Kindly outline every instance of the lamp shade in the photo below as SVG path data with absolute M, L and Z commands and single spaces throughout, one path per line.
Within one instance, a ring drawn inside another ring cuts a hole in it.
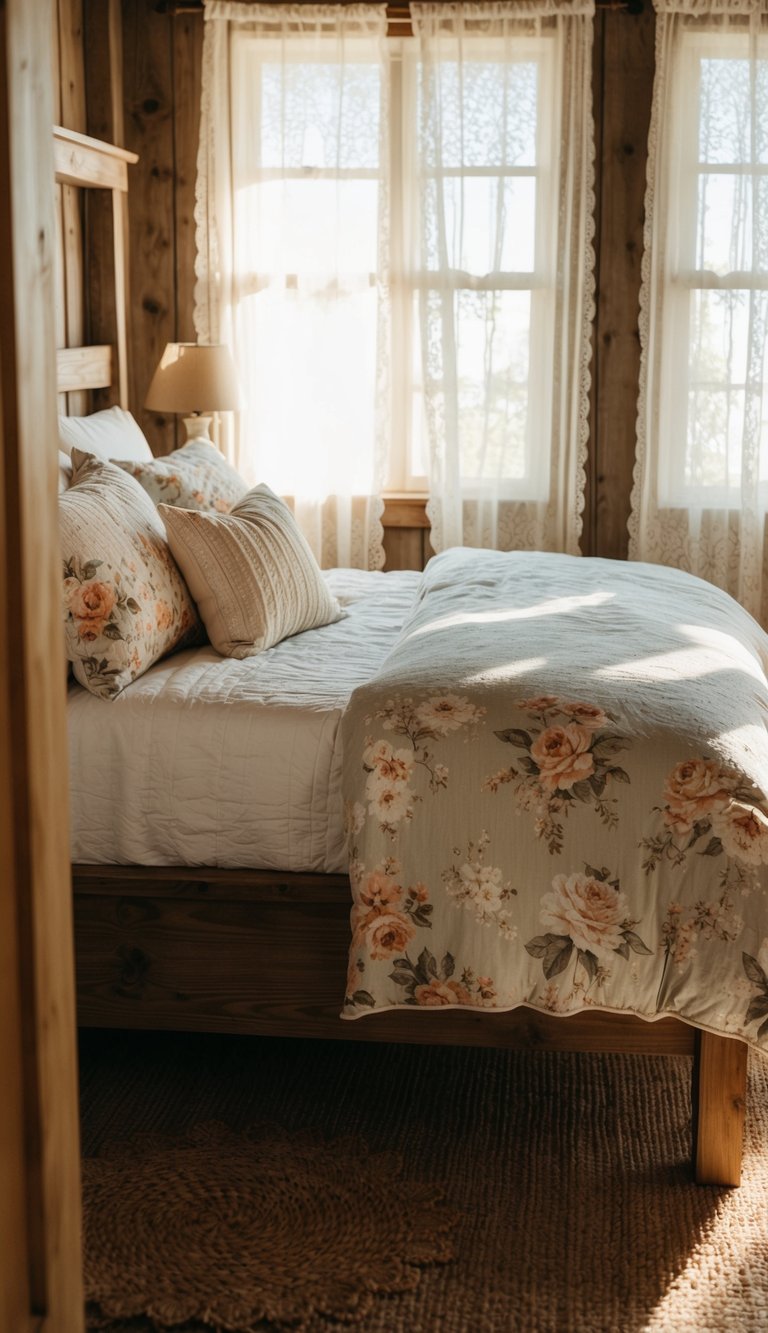
M 145 402 L 146 408 L 165 412 L 190 414 L 237 410 L 243 406 L 243 395 L 236 369 L 228 347 L 222 344 L 210 345 L 191 343 L 168 343 L 149 387 Z

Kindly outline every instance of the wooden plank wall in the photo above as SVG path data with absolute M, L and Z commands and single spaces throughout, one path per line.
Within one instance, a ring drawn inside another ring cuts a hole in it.
M 654 67 L 655 20 L 650 0 L 640 15 L 605 8 L 596 14 L 593 86 L 595 102 L 596 144 L 596 317 L 593 335 L 591 433 L 582 547 L 583 554 L 625 559 L 628 545 L 627 520 L 629 516 L 635 449 L 640 350 L 638 326 L 648 134 Z
M 594 88 L 596 126 L 597 314 L 595 321 L 590 446 L 582 548 L 585 554 L 625 558 L 634 450 L 639 357 L 638 312 L 647 136 L 653 80 L 654 14 L 649 0 L 640 15 L 609 9 L 599 9 L 595 19 Z M 193 340 L 194 238 L 193 208 L 199 116 L 203 22 L 201 14 L 180 13 L 173 18 L 157 0 L 121 0 L 123 139 L 116 140 L 139 154 L 139 163 L 131 172 L 130 196 L 132 301 L 131 406 L 158 455 L 177 445 L 177 421 L 143 410 L 143 398 L 161 352 L 168 340 Z M 401 504 L 392 503 L 385 517 L 388 568 L 419 567 L 431 552 L 422 511 L 410 526 Z M 104 0 L 84 0 L 88 20 L 85 45 L 89 131 L 98 132 L 90 113 L 99 96 L 91 87 L 104 80 L 106 63 L 90 30 L 90 9 L 102 7 Z
M 129 344 L 131 408 L 157 455 L 168 453 L 181 442 L 178 432 L 183 429 L 175 417 L 145 411 L 143 401 L 151 378 L 167 341 L 193 341 L 194 241 L 194 200 L 201 80 L 203 24 L 201 14 L 171 16 L 157 12 L 157 0 L 115 0 L 119 32 L 112 37 L 112 62 L 104 60 L 103 0 L 85 0 L 88 19 L 85 43 L 85 68 L 88 91 L 88 132 L 101 137 L 109 125 L 107 137 L 139 154 L 139 163 L 131 169 L 129 196 L 131 298 Z M 101 241 L 92 236 L 94 268 Z

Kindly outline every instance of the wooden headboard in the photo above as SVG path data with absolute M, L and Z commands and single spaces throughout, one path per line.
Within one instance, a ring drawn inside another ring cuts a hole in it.
M 59 205 L 57 296 L 61 313 L 59 339 L 67 344 L 57 350 L 57 378 L 59 394 L 82 394 L 86 391 L 116 386 L 119 406 L 128 407 L 127 211 L 128 165 L 138 161 L 136 153 L 60 127 L 53 127 L 55 179 L 61 190 L 56 192 Z M 112 199 L 114 278 L 115 366 L 113 362 L 113 344 L 69 346 L 72 331 L 79 323 L 67 317 L 67 311 L 82 309 L 84 285 L 83 247 L 79 204 L 71 198 L 76 189 L 111 191 Z

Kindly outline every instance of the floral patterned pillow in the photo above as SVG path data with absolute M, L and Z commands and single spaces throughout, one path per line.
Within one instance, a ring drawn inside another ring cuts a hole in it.
M 119 467 L 73 448 L 73 474 L 71 486 L 59 497 L 60 538 L 63 561 L 63 590 L 66 648 L 76 679 L 95 695 L 111 700 L 163 655 L 197 640 L 201 629 L 196 608 L 171 554 L 159 514 L 141 487 Z
M 228 513 L 249 488 L 235 470 L 229 465 L 215 446 L 206 440 L 191 441 L 169 455 L 148 462 L 118 461 L 118 465 L 133 476 L 156 504 L 162 503 L 193 511 Z

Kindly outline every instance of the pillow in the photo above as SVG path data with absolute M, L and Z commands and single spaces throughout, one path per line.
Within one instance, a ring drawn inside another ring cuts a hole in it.
M 59 498 L 60 538 L 64 569 L 64 609 L 66 648 L 77 680 L 95 695 L 111 700 L 160 657 L 195 640 L 199 632 L 199 621 L 188 591 L 172 558 L 157 510 L 140 486 L 117 466 L 75 449 L 72 454 L 73 470 L 72 484 Z
M 131 413 L 119 407 L 114 407 L 83 417 L 59 416 L 59 432 L 61 448 L 68 452 L 72 448 L 80 449 L 105 460 L 119 460 L 151 461 L 152 453 L 146 438 Z
M 136 478 L 156 504 L 161 502 L 189 510 L 228 513 L 236 502 L 243 497 L 248 489 L 247 485 L 211 442 L 198 439 L 189 442 L 169 455 L 148 462 L 115 460 L 126 471 Z
M 72 464 L 69 455 L 61 450 L 58 450 L 58 463 L 59 467 L 58 480 L 58 493 L 61 494 L 68 488 L 71 482 L 72 472 Z
M 227 515 L 192 512 L 160 504 L 159 511 L 166 524 L 170 547 L 187 581 L 213 646 L 225 657 L 244 658 L 258 654 L 288 636 L 338 620 L 343 614 L 336 598 L 332 596 L 311 551 L 287 505 L 263 484 L 248 492 Z

